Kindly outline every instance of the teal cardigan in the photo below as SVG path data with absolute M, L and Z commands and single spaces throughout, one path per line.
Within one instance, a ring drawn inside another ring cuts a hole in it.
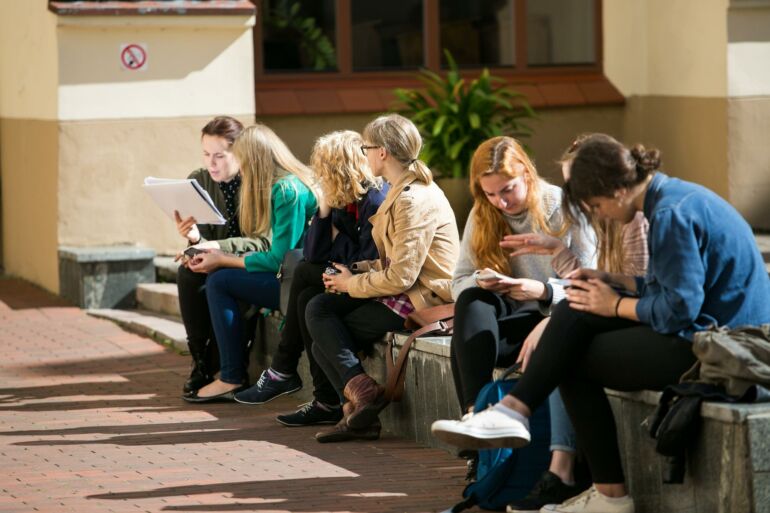
M 271 188 L 271 227 L 272 237 L 271 248 L 267 251 L 248 253 L 244 258 L 245 267 L 250 272 L 268 272 L 277 273 L 287 251 L 302 247 L 305 234 L 309 221 L 317 209 L 317 202 L 313 192 L 294 175 L 289 175 L 280 179 Z

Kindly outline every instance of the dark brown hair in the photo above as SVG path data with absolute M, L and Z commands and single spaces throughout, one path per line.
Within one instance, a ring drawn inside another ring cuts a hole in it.
M 223 138 L 228 141 L 229 145 L 232 145 L 235 140 L 243 130 L 243 125 L 238 120 L 228 116 L 219 116 L 214 118 L 205 125 L 201 131 L 201 137 L 204 135 L 214 136 Z
M 564 186 L 565 200 L 578 207 L 589 198 L 598 196 L 612 197 L 618 189 L 632 187 L 642 182 L 660 166 L 660 152 L 656 149 L 646 149 L 640 143 L 629 149 L 613 138 L 605 134 L 590 134 L 579 141 L 570 165 L 570 178 Z

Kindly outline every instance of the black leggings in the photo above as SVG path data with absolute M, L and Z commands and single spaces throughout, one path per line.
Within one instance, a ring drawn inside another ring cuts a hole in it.
M 187 336 L 188 346 L 194 359 L 203 360 L 206 366 L 206 371 L 212 375 L 218 371 L 220 366 L 218 348 L 213 331 L 205 289 L 207 279 L 210 274 L 193 272 L 184 266 L 179 266 L 177 274 L 177 283 L 180 312 Z
M 312 339 L 308 331 L 305 319 L 305 312 L 308 302 L 317 295 L 324 293 L 322 274 L 327 265 L 316 264 L 303 261 L 298 264 L 293 274 L 284 326 L 279 344 L 271 363 L 271 367 L 278 372 L 289 374 L 296 374 L 299 361 L 304 349 L 308 358 L 309 366 L 313 381 L 313 394 L 315 399 L 322 403 L 330 405 L 339 404 L 339 399 L 337 393 L 316 361 L 312 353 Z
M 510 366 L 515 362 L 524 340 L 530 332 L 544 317 L 538 312 L 517 312 L 512 302 L 505 299 L 501 295 L 474 286 L 462 292 L 457 300 L 455 308 L 454 331 L 451 341 L 450 358 L 457 396 L 463 415 L 474 402 L 481 388 L 492 380 L 493 371 L 496 366 Z
M 601 484 L 624 483 L 624 478 L 619 452 L 615 422 L 604 387 L 627 392 L 647 389 L 662 390 L 665 386 L 678 382 L 679 377 L 695 363 L 690 341 L 674 335 L 664 335 L 657 333 L 650 327 L 631 320 L 604 317 L 575 311 L 564 301 L 555 307 L 548 325 L 531 357 L 527 370 L 511 393 L 534 411 L 558 385 L 566 408 L 576 432 L 578 445 L 585 451 L 594 481 Z

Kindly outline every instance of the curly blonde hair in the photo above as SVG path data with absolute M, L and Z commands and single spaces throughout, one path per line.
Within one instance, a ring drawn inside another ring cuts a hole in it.
M 503 212 L 488 200 L 480 183 L 481 178 L 495 174 L 502 174 L 511 178 L 524 177 L 527 188 L 527 210 L 533 221 L 533 228 L 547 234 L 552 233 L 547 224 L 541 201 L 541 181 L 534 165 L 524 150 L 515 139 L 505 136 L 498 136 L 485 141 L 477 148 L 472 157 L 470 167 L 470 187 L 474 202 L 472 213 L 474 224 L 474 231 L 471 237 L 471 248 L 475 258 L 475 266 L 479 269 L 488 267 L 504 274 L 511 272 L 507 254 L 499 244 L 503 237 L 512 232 L 504 217 Z
M 324 199 L 331 208 L 342 208 L 349 204 L 361 200 L 369 189 L 379 183 L 373 176 L 366 159 L 363 155 L 360 148 L 363 142 L 360 134 L 349 130 L 331 132 L 322 136 L 315 142 L 310 159 L 311 166 L 320 184 Z

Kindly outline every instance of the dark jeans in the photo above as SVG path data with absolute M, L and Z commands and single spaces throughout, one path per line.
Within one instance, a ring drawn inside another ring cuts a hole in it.
M 513 304 L 499 294 L 476 287 L 464 290 L 459 296 L 455 307 L 454 330 L 451 341 L 450 358 L 457 396 L 463 415 L 472 404 L 483 386 L 492 380 L 494 368 L 498 366 L 510 366 L 515 362 L 523 342 L 529 333 L 544 317 L 538 312 L 517 312 Z
M 670 384 L 678 382 L 679 378 L 695 361 L 690 341 L 674 335 L 663 335 L 655 332 L 651 327 L 630 320 L 603 317 L 572 310 L 565 300 L 555 307 L 548 326 L 530 360 L 527 370 L 511 393 L 534 411 L 558 385 L 568 413 L 576 432 L 578 445 L 585 451 L 594 481 L 598 483 L 623 483 L 624 479 L 618 446 L 615 422 L 604 387 L 627 392 L 647 389 L 660 390 Z M 644 436 L 640 428 L 638 436 Z
M 294 272 L 291 284 L 287 310 L 280 342 L 272 360 L 271 367 L 278 372 L 289 374 L 295 374 L 304 349 L 307 355 L 314 388 L 313 393 L 316 400 L 322 403 L 332 405 L 339 403 L 338 394 L 312 355 L 312 339 L 306 325 L 305 313 L 308 302 L 317 295 L 324 293 L 322 274 L 327 265 L 302 262 L 297 265 Z
M 207 279 L 209 275 L 204 273 L 196 273 L 180 265 L 177 274 L 177 283 L 180 311 L 183 323 L 186 331 L 189 349 L 194 359 L 204 360 L 206 367 L 206 372 L 213 376 L 219 369 L 219 354 L 211 322 L 205 288 Z
M 236 384 L 243 384 L 247 377 L 247 360 L 243 337 L 243 323 L 239 306 L 239 301 L 259 307 L 277 310 L 279 306 L 279 283 L 274 273 L 264 272 L 249 272 L 244 269 L 218 269 L 207 278 L 206 294 L 221 359 L 221 380 L 227 383 Z
M 307 327 L 313 341 L 312 350 L 314 357 L 339 395 L 339 400 L 344 401 L 343 390 L 349 380 L 364 371 L 357 354 L 362 351 L 366 353 L 370 352 L 375 342 L 382 339 L 387 332 L 403 329 L 405 320 L 382 303 L 369 299 L 352 298 L 346 294 L 322 294 L 314 297 L 308 304 L 305 312 Z

